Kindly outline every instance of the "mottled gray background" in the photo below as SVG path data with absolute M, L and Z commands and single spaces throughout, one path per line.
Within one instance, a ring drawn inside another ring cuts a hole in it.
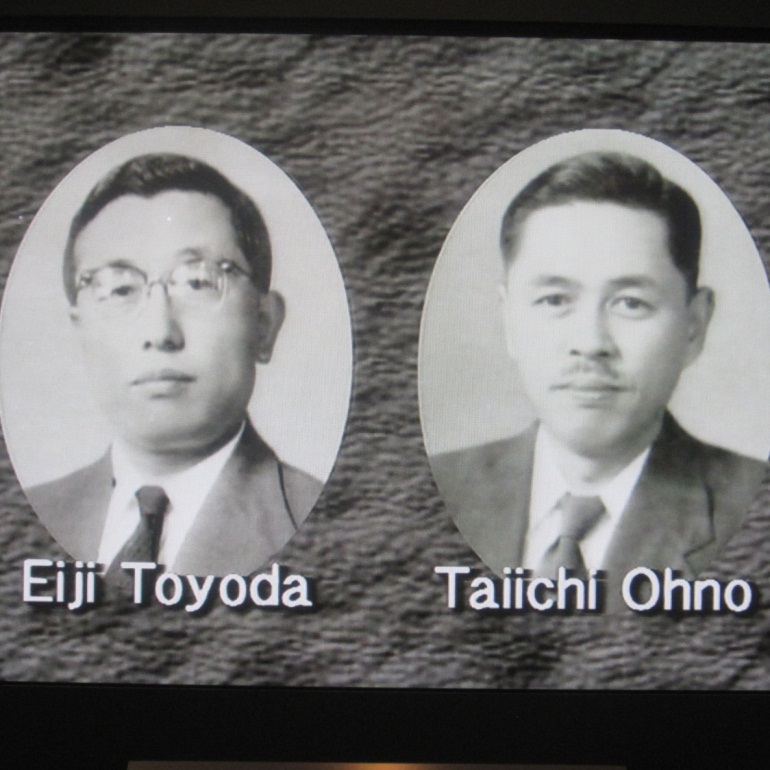
M 350 417 L 337 466 L 314 514 L 279 558 L 293 570 L 318 579 L 318 613 L 308 614 L 216 609 L 203 618 L 156 607 L 138 610 L 107 606 L 83 615 L 25 605 L 21 600 L 21 567 L 24 557 L 63 555 L 39 524 L 17 483 L 4 449 L 0 462 L 0 660 L 5 680 L 403 687 L 762 689 L 770 688 L 770 492 L 767 488 L 716 567 L 719 575 L 751 577 L 763 595 L 751 617 L 567 617 L 447 612 L 443 584 L 432 572 L 435 564 L 480 565 L 445 513 L 424 455 L 418 414 L 416 359 L 421 308 L 431 270 L 448 229 L 478 185 L 513 154 L 543 137 L 585 127 L 622 128 L 660 139 L 695 161 L 720 184 L 744 218 L 765 258 L 770 252 L 770 47 L 746 44 L 385 37 L 16 34 L 0 37 L 0 277 L 4 282 L 25 228 L 52 188 L 84 156 L 125 133 L 164 124 L 189 124 L 223 131 L 257 147 L 293 177 L 316 209 L 338 254 L 349 293 L 354 325 L 355 382 Z

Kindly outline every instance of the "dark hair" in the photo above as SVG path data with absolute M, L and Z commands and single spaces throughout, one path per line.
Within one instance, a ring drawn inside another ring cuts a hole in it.
M 701 237 L 701 224 L 699 210 L 691 195 L 674 183 L 666 179 L 648 162 L 627 154 L 595 152 L 577 155 L 551 166 L 526 185 L 522 191 L 512 200 L 503 216 L 500 239 L 500 245 L 506 267 L 510 266 L 515 257 L 524 223 L 529 215 L 542 208 L 577 201 L 610 202 L 651 211 L 661 216 L 667 224 L 672 261 L 684 278 L 690 295 L 695 293 L 697 286 Z
M 135 157 L 112 171 L 93 188 L 73 219 L 64 253 L 63 274 L 65 291 L 71 304 L 76 302 L 76 268 L 74 254 L 74 245 L 82 230 L 111 202 L 125 195 L 134 195 L 150 198 L 160 193 L 173 190 L 196 192 L 215 196 L 228 208 L 237 243 L 251 269 L 251 280 L 260 291 L 269 290 L 271 271 L 271 250 L 268 232 L 262 216 L 252 200 L 218 171 L 204 162 L 181 155 L 158 153 Z

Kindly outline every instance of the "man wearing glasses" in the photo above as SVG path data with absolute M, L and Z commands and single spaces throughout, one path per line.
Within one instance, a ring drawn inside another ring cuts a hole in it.
M 250 425 L 246 410 L 255 384 L 255 365 L 268 363 L 285 314 L 282 295 L 270 290 L 271 250 L 267 228 L 253 201 L 215 169 L 202 162 L 180 155 L 150 154 L 127 161 L 97 184 L 73 219 L 65 251 L 63 274 L 73 327 L 78 336 L 97 401 L 114 429 L 115 438 L 106 455 L 93 465 L 29 491 L 30 500 L 57 541 L 77 559 L 99 561 L 110 574 L 123 561 L 157 561 L 175 573 L 200 575 L 247 574 L 262 566 L 287 542 L 308 514 L 322 489 L 319 481 L 281 462 Z

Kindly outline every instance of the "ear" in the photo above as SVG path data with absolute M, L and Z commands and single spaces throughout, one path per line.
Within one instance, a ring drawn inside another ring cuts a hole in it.
M 270 361 L 275 342 L 285 317 L 285 303 L 282 295 L 275 291 L 271 291 L 260 297 L 258 313 L 258 330 L 255 354 L 256 363 L 266 364 Z
M 71 322 L 74 327 L 77 328 L 81 325 L 81 318 L 79 310 L 76 305 L 70 305 L 68 310 L 68 314 Z
M 688 310 L 689 317 L 686 364 L 692 363 L 700 354 L 704 346 L 707 330 L 714 311 L 715 303 L 714 293 L 709 287 L 700 287 L 689 301 Z

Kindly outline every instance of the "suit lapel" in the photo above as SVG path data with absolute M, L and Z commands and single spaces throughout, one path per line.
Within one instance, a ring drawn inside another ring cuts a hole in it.
M 284 495 L 279 462 L 271 450 L 256 433 L 251 425 L 247 424 L 242 437 L 206 499 L 173 564 L 173 571 L 182 574 L 206 575 L 249 574 L 264 564 L 285 544 L 295 531 L 295 526 L 288 512 Z
M 683 431 L 670 416 L 666 415 L 660 435 L 652 447 L 645 467 L 610 544 L 604 565 L 611 579 L 620 579 L 630 570 L 640 565 L 661 570 L 667 567 L 681 571 L 685 577 L 694 577 L 713 560 L 717 546 L 714 529 L 712 503 L 702 471 L 699 443 Z
M 475 488 L 475 497 L 456 519 L 459 528 L 466 539 L 476 552 L 484 555 L 484 561 L 495 573 L 502 574 L 503 568 L 521 564 L 528 525 L 531 481 L 535 437 L 537 428 L 536 424 L 518 436 L 483 449 L 482 468 L 477 478 L 468 480 Z
M 82 500 L 87 502 L 90 510 L 81 510 L 78 515 L 77 522 L 73 522 L 73 534 L 83 545 L 83 552 L 97 554 L 106 521 L 108 509 L 114 486 L 114 480 L 109 451 L 94 467 L 94 472 L 86 481 L 84 485 Z

